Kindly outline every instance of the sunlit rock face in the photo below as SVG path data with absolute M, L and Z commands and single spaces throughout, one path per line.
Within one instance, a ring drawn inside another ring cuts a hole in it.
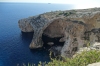
M 59 40 L 59 42 L 64 42 L 64 44 L 61 49 L 61 56 L 65 57 L 69 57 L 73 55 L 78 49 L 84 46 L 87 46 L 87 43 L 90 42 L 90 45 L 94 44 L 96 42 L 100 42 L 100 8 L 94 8 L 90 9 L 76 10 L 59 11 L 45 13 L 35 16 L 19 20 L 18 25 L 19 23 L 19 29 L 20 27 L 21 31 L 26 32 L 33 32 L 34 30 L 34 35 L 29 47 L 32 49 L 37 48 L 39 48 L 43 46 L 42 35 L 49 36 L 47 37 L 53 38 L 62 37 Z M 52 41 L 51 43 L 53 43 Z
M 28 19 L 23 19 L 25 20 L 22 19 L 18 21 L 19 27 L 20 28 L 22 32 L 33 32 L 33 29 L 31 23 L 30 25 L 30 20 Z
M 87 66 L 100 66 L 100 62 L 95 62 L 97 63 L 88 64 Z

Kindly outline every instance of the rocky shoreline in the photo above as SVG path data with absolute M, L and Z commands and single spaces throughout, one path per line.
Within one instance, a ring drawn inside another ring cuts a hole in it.
M 19 27 L 20 28 L 22 32 L 34 32 L 33 38 L 31 44 L 30 42 L 30 46 L 29 46 L 31 49 L 38 48 L 42 47 L 44 43 L 42 39 L 42 35 L 49 36 L 47 37 L 54 38 L 59 38 L 60 36 L 59 42 L 64 42 L 64 44 L 60 50 L 61 54 L 59 54 L 63 57 L 69 57 L 74 55 L 77 50 L 85 46 L 86 47 L 89 41 L 90 46 L 97 42 L 100 42 L 100 8 L 91 8 L 89 9 L 85 9 L 71 10 L 59 11 L 49 12 L 34 16 L 22 19 L 21 19 L 18 21 Z M 48 44 L 52 43 L 53 45 L 53 42 L 49 41 Z

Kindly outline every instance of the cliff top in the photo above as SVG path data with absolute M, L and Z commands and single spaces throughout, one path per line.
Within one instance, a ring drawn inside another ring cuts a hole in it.
M 92 16 L 96 13 L 100 11 L 100 8 L 91 8 L 87 9 L 78 9 L 68 10 L 60 11 L 62 10 L 57 11 L 45 12 L 47 13 L 39 14 L 40 15 L 29 17 L 32 18 L 37 18 L 38 16 L 38 18 L 43 16 L 44 17 L 48 19 L 49 19 L 62 18 L 60 17 L 65 18 L 67 18 L 65 17 L 70 18 L 70 17 L 73 18 L 79 18 L 80 16 L 80 18 L 84 16 L 85 14 L 88 18 L 88 16 Z

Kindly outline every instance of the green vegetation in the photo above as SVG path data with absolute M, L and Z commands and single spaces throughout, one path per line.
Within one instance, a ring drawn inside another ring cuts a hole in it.
M 97 62 L 100 62 L 100 51 L 96 50 L 92 50 L 88 51 L 83 51 L 82 53 L 78 54 L 73 58 L 65 58 L 67 59 L 60 61 L 62 60 L 52 59 L 51 58 L 51 62 L 45 63 L 47 62 L 42 63 L 41 61 L 38 65 L 39 66 L 87 66 L 89 64 Z M 36 65 L 29 64 L 27 65 L 23 65 L 26 66 L 34 66 Z
M 66 61 L 62 61 L 54 59 L 53 58 L 52 62 L 50 62 L 46 65 L 49 66 L 87 66 L 89 64 L 96 62 L 100 62 L 100 51 L 94 50 L 90 50 L 92 51 L 84 51 L 80 54 L 79 54 L 75 57 L 70 59 L 68 58 L 64 60 Z
M 74 14 L 77 12 L 74 10 L 67 12 L 60 12 L 59 15 L 70 16 L 68 15 Z
M 68 12 L 64 13 L 66 12 L 62 12 L 58 14 L 61 15 L 68 16 L 72 14 L 72 12 Z

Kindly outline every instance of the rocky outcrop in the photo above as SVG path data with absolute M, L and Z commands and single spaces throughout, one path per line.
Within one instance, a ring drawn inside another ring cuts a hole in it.
M 87 47 L 83 47 L 78 50 L 73 56 L 73 58 L 85 51 L 88 51 L 86 52 L 93 50 L 100 51 L 100 43 L 98 42 L 96 42 L 92 45 Z
M 52 47 L 48 50 L 52 52 L 54 57 L 60 56 L 61 54 L 61 52 L 62 46 L 54 46 Z
M 73 58 L 77 57 L 78 55 L 85 51 L 86 52 L 93 50 L 97 50 L 95 51 L 100 52 L 100 43 L 99 42 L 95 42 L 92 46 L 80 48 L 75 54 L 74 56 L 73 54 Z M 97 63 L 88 64 L 87 66 L 100 66 L 100 62 L 95 62 Z M 92 57 L 91 56 L 91 58 L 92 58 Z M 98 56 L 98 58 L 99 58 L 99 57 Z
M 19 21 L 19 28 L 20 28 L 22 32 L 33 32 L 35 30 L 31 27 L 33 26 L 30 24 L 30 19 L 23 19 L 25 20 L 22 19 L 20 20 Z
M 93 63 L 86 66 L 100 66 L 100 62 L 95 62 L 97 63 Z
M 75 52 L 77 50 L 73 50 L 76 48 L 78 49 L 84 46 L 86 46 L 87 43 L 90 42 L 90 45 L 96 42 L 100 42 L 100 8 L 93 8 L 91 9 L 76 10 L 60 11 L 50 12 L 46 13 L 31 17 L 22 19 L 18 21 L 20 29 L 24 32 L 33 32 L 34 30 L 34 35 L 29 47 L 32 48 L 38 48 L 43 46 L 42 35 L 45 35 L 52 38 L 60 37 L 62 38 L 58 41 L 60 42 L 64 42 L 64 45 L 61 50 L 61 56 L 66 57 L 72 56 Z

